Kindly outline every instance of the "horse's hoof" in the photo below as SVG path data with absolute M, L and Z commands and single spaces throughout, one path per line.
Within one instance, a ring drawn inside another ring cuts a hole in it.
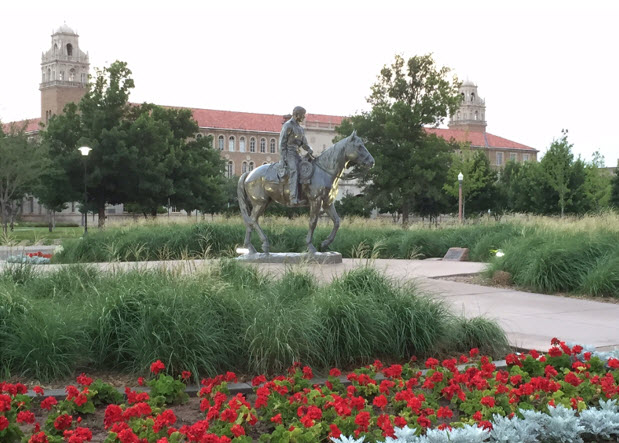
M 265 254 L 269 254 L 270 250 L 270 247 L 267 245 L 263 245 L 263 253 Z
M 320 247 L 321 251 L 323 251 L 327 250 L 329 245 L 331 244 L 325 241 L 324 241 L 322 242 Z

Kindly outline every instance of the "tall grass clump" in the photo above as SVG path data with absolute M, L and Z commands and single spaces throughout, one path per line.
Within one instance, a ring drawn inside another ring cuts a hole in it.
M 509 271 L 515 284 L 534 290 L 547 293 L 566 292 L 578 292 L 596 296 L 606 296 L 619 297 L 619 272 L 617 264 L 619 260 L 619 235 L 613 232 L 601 230 L 590 232 L 573 232 L 562 230 L 538 229 L 528 235 L 515 238 L 503 245 L 504 256 L 493 260 L 488 272 L 491 274 L 498 270 Z
M 59 378 L 80 370 L 111 370 L 139 373 L 147 369 L 152 361 L 161 359 L 172 372 L 191 371 L 197 375 L 210 375 L 230 370 L 248 374 L 281 372 L 298 360 L 319 371 L 332 367 L 367 363 L 379 358 L 394 361 L 407 359 L 413 354 L 419 356 L 460 351 L 466 346 L 495 348 L 504 344 L 505 337 L 501 330 L 490 322 L 465 323 L 451 314 L 443 302 L 424 296 L 415 286 L 399 284 L 369 266 L 351 271 L 327 285 L 321 285 L 302 267 L 292 267 L 280 278 L 275 279 L 232 260 L 220 260 L 201 272 L 189 275 L 160 271 L 97 272 L 86 266 L 69 266 L 57 272 L 36 273 L 23 280 L 6 271 L 0 278 L 0 370 L 6 375 L 24 375 L 40 380 Z

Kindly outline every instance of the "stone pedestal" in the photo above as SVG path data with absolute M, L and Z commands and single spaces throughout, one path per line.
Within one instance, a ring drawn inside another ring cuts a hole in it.
M 296 264 L 310 263 L 319 264 L 335 264 L 342 263 L 342 255 L 338 252 L 327 252 L 314 254 L 306 253 L 271 253 L 267 254 L 263 253 L 247 254 L 241 255 L 235 259 L 245 263 L 273 263 Z

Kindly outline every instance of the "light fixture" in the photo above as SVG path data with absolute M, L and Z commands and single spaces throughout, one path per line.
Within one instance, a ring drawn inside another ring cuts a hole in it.
M 83 147 L 78 148 L 81 153 L 82 156 L 88 156 L 89 152 L 93 149 L 92 148 L 85 146 L 81 146 Z

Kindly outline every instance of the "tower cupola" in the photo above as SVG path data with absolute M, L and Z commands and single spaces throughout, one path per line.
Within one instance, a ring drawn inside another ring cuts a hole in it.
M 460 129 L 479 132 L 485 132 L 486 125 L 485 114 L 485 100 L 479 97 L 477 87 L 473 82 L 466 80 L 461 86 L 459 90 L 462 98 L 460 108 L 450 118 L 449 129 Z

